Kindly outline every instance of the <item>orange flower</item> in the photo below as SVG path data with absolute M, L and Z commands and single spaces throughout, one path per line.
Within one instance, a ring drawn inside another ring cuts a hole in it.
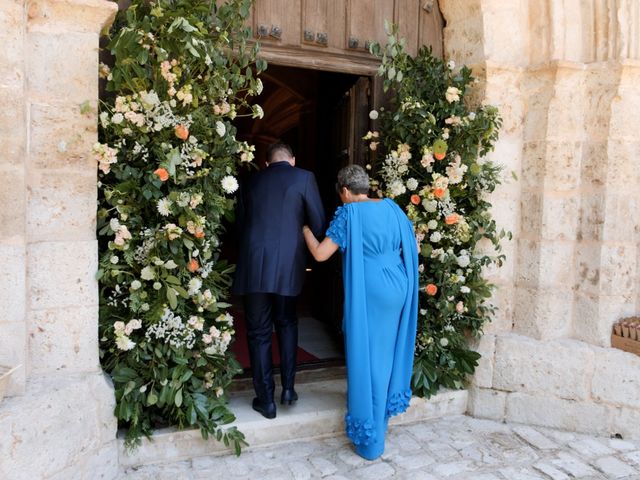
M 153 173 L 157 176 L 158 176 L 160 180 L 164 182 L 164 181 L 168 180 L 169 176 L 169 175 L 168 171 L 164 168 L 160 168 L 156 169 Z
M 412 196 L 411 194 L 410 200 L 412 204 L 417 205 L 420 203 L 420 199 L 419 195 L 415 194 L 413 194 Z
M 197 230 L 194 234 L 195 238 L 204 238 L 205 236 L 205 235 L 204 231 L 200 230 Z
M 432 284 L 427 284 L 425 288 L 426 293 L 431 296 L 433 296 L 437 293 L 438 289 L 436 285 Z
M 446 192 L 447 191 L 443 188 L 435 188 L 434 191 L 434 196 L 439 199 L 443 198 L 445 196 Z
M 197 260 L 193 258 L 188 262 L 187 269 L 192 273 L 193 273 L 199 269 L 199 264 Z
M 445 158 L 446 154 L 447 153 L 443 152 L 441 153 L 434 153 L 434 155 L 433 155 L 436 160 L 443 160 Z
M 175 135 L 182 140 L 186 140 L 187 139 L 189 135 L 189 131 L 188 130 L 184 125 L 180 124 L 175 127 Z
M 459 222 L 460 218 L 460 216 L 456 213 L 452 213 L 445 218 L 445 223 L 448 225 L 453 225 Z

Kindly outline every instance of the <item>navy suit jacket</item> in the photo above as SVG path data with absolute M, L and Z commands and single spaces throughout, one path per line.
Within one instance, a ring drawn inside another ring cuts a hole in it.
M 302 288 L 304 279 L 307 250 L 302 233 L 302 227 L 307 223 L 317 237 L 324 235 L 325 219 L 323 207 L 315 178 L 312 172 L 291 166 L 287 161 L 273 163 L 264 170 L 254 174 L 242 188 L 238 196 L 237 221 L 240 237 L 239 253 L 233 287 L 233 293 L 239 295 L 254 293 L 273 293 L 286 296 L 298 296 Z

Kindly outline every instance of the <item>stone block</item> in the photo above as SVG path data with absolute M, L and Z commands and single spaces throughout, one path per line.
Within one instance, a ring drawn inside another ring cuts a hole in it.
M 521 196 L 520 209 L 521 215 L 520 230 L 517 234 L 518 238 L 538 239 L 540 236 L 542 225 L 542 194 L 538 192 L 528 191 L 523 191 Z
M 0 167 L 11 166 L 18 166 L 23 167 L 25 160 L 26 136 L 26 125 L 25 102 L 22 88 L 10 86 L 5 86 L 0 83 L 0 103 L 4 106 L 0 111 L 0 138 L 2 138 L 2 142 L 0 142 Z M 0 76 L 2 68 L 0 65 Z
M 98 304 L 98 285 L 95 277 L 98 265 L 97 241 L 79 241 L 75 242 L 45 242 L 28 245 L 27 273 L 28 277 L 28 301 L 31 309 L 45 309 L 62 308 L 72 306 L 89 306 Z
M 96 237 L 97 182 L 96 175 L 91 169 L 83 173 L 37 170 L 30 176 L 27 196 L 28 202 L 27 234 L 30 242 L 40 242 L 92 240 Z
M 539 241 L 523 239 L 518 241 L 516 280 L 516 284 L 531 288 L 539 286 L 545 288 L 556 286 L 564 288 L 572 284 L 573 276 L 572 266 L 573 262 L 573 244 L 566 242 Z
M 485 64 L 484 78 L 485 82 L 484 95 L 477 103 L 482 103 L 494 105 L 499 109 L 503 124 L 500 130 L 500 138 L 498 144 L 511 138 L 517 138 L 520 142 L 524 126 L 525 110 L 525 103 L 521 93 L 522 69 L 511 67 L 505 68 L 505 64 L 496 64 L 492 59 Z M 503 161 L 520 157 L 502 157 Z
M 590 402 L 562 399 L 548 395 L 532 395 L 524 393 L 512 393 L 507 396 L 506 405 L 506 421 L 561 429 L 578 432 L 605 435 L 610 434 L 609 425 L 610 412 L 605 406 Z
M 83 463 L 90 457 L 98 453 L 109 436 L 112 443 L 116 434 L 116 420 L 113 414 L 115 399 L 101 374 L 49 378 L 44 377 L 30 381 L 24 397 L 4 399 L 0 416 L 0 429 L 4 441 L 0 443 L 0 456 L 5 470 L 12 473 L 11 480 L 31 480 L 35 478 L 48 478 L 66 469 L 71 474 L 74 466 L 79 467 L 68 478 L 93 478 L 90 472 L 80 470 Z
M 498 284 L 492 296 L 491 301 L 498 309 L 494 317 L 491 322 L 484 326 L 484 330 L 485 334 L 490 334 L 507 333 L 511 331 L 513 327 L 514 317 L 514 288 L 510 285 Z
M 91 101 L 92 109 L 90 113 L 82 114 L 80 104 L 31 104 L 30 109 L 30 141 L 29 146 L 30 166 L 40 169 L 47 170 L 63 168 L 72 168 L 87 174 L 96 171 L 97 165 L 91 154 L 92 145 L 97 141 L 97 130 L 96 103 Z
M 599 141 L 589 137 L 589 141 L 585 142 L 582 150 L 581 169 L 580 173 L 581 177 L 581 183 L 584 188 L 601 188 L 605 186 L 607 181 L 607 170 L 611 168 L 613 160 L 609 158 L 608 150 L 609 146 L 606 139 Z
M 24 169 L 15 167 L 0 168 L 0 176 L 2 184 L 0 186 L 0 205 L 6 206 L 0 210 L 0 240 L 4 243 L 20 243 L 24 237 L 26 217 L 25 200 L 25 190 Z
M 506 401 L 507 393 L 495 390 L 480 388 L 470 388 L 469 393 L 469 400 L 467 412 L 470 415 L 477 418 L 484 418 L 499 421 L 503 421 L 506 413 Z
M 582 155 L 582 141 L 550 140 L 544 146 L 544 159 L 545 167 L 544 188 L 550 190 L 570 191 L 580 187 L 580 167 Z
M 70 32 L 99 33 L 103 27 L 110 24 L 113 20 L 117 11 L 117 5 L 112 2 L 106 2 L 99 0 L 69 0 L 62 2 L 55 0 L 41 0 L 31 2 L 27 11 L 28 15 L 28 32 L 66 33 Z
M 584 343 L 572 340 L 559 340 L 542 342 L 518 335 L 501 335 L 496 338 L 495 362 L 492 387 L 496 389 L 515 392 L 526 392 L 539 395 L 544 394 L 573 400 L 587 399 L 590 395 L 590 382 L 593 369 L 593 350 Z
M 546 160 L 547 142 L 543 140 L 529 141 L 523 144 L 522 157 L 522 172 L 520 176 L 520 180 L 523 188 L 530 190 L 538 190 L 543 189 L 546 172 Z
M 626 439 L 640 439 L 640 430 L 638 426 L 640 423 L 640 409 L 624 407 L 619 407 L 612 409 L 611 424 L 610 430 L 612 434 L 619 434 Z M 638 454 L 638 464 L 640 467 L 640 451 Z
M 561 338 L 567 336 L 571 330 L 573 295 L 570 289 L 562 289 L 558 288 L 544 289 L 528 288 L 516 286 L 514 302 L 515 306 L 514 315 L 514 332 L 539 339 L 546 339 Z
M 595 366 L 592 385 L 593 397 L 600 401 L 616 405 L 630 407 L 640 410 L 640 378 L 637 374 L 640 370 L 640 357 L 634 354 L 615 349 L 596 348 L 595 353 Z
M 579 217 L 576 238 L 579 241 L 602 241 L 605 234 L 604 228 L 605 220 L 605 197 L 606 193 L 605 189 L 601 187 L 597 187 L 582 192 L 580 198 Z
M 637 136 L 630 125 L 640 125 L 640 95 L 638 94 L 637 87 L 627 86 L 622 86 L 617 89 L 616 94 L 612 99 L 610 108 L 611 110 L 609 126 L 609 138 L 621 140 L 637 141 Z
M 496 337 L 493 335 L 484 334 L 480 339 L 474 339 L 470 344 L 470 348 L 481 354 L 482 356 L 472 378 L 472 384 L 479 387 L 487 388 L 491 388 L 492 384 Z
M 634 244 L 636 237 L 636 232 L 640 231 L 640 217 L 637 213 L 640 200 L 637 192 L 640 187 L 640 182 L 634 186 L 628 185 L 624 189 L 611 184 L 607 189 L 604 208 L 604 217 L 603 240 L 612 242 Z M 633 191 L 628 188 L 632 187 Z
M 24 391 L 28 366 L 26 352 L 26 327 L 24 321 L 16 321 L 18 322 L 0 323 L 0 365 L 11 368 L 22 366 L 12 374 L 6 392 L 6 396 L 21 395 Z M 0 444 L 2 435 L 0 432 Z
M 100 372 L 98 353 L 98 311 L 97 306 L 89 307 L 71 308 L 48 310 L 38 310 L 31 312 L 29 326 L 29 362 L 32 375 L 70 372 Z
M 599 161 L 606 161 L 606 172 L 603 176 L 602 180 L 607 187 L 611 187 L 614 191 L 622 187 L 627 187 L 632 190 L 640 184 L 640 169 L 637 168 L 637 162 L 640 157 L 640 142 L 636 139 L 617 139 L 610 137 L 606 145 L 606 155 Z
M 115 439 L 96 450 L 86 453 L 85 457 L 79 462 L 53 475 L 49 480 L 67 480 L 73 478 L 89 478 L 92 480 L 113 480 L 119 478 L 120 471 L 118 461 L 117 441 Z
M 520 2 L 503 3 L 501 8 L 492 8 L 483 3 L 484 42 L 483 40 L 484 52 L 487 59 L 497 63 L 513 65 L 521 65 L 528 54 L 529 40 L 525 33 L 528 28 L 528 15 L 521 6 Z
M 541 238 L 555 241 L 560 240 L 573 241 L 576 236 L 579 214 L 579 193 L 570 192 L 572 193 L 560 192 L 555 193 L 549 192 L 544 194 L 542 201 L 542 211 Z
M 575 297 L 573 327 L 573 337 L 593 345 L 606 347 L 610 346 L 610 340 L 612 325 L 619 319 L 633 315 L 638 312 L 633 296 L 626 296 L 616 295 L 610 296 L 585 294 L 578 292 Z
M 24 264 L 25 266 L 26 256 L 25 246 L 19 243 L 13 244 L 4 244 L 0 243 L 0 261 L 4 267 L 0 271 L 0 304 L 2 308 L 0 311 L 0 324 L 11 322 L 24 322 L 26 306 L 26 278 Z
M 33 32 L 28 35 L 26 45 L 29 52 L 27 59 L 27 86 L 30 97 L 37 103 L 46 103 L 53 100 L 65 99 L 70 105 L 79 105 L 86 101 L 91 101 L 98 97 L 98 83 L 97 79 L 98 59 L 97 51 L 98 47 L 98 35 L 93 33 L 81 33 L 49 34 Z
M 638 261 L 637 256 L 638 254 L 636 244 L 607 244 L 579 243 L 576 247 L 576 287 L 581 291 L 593 295 L 632 295 L 635 291 L 635 277 Z

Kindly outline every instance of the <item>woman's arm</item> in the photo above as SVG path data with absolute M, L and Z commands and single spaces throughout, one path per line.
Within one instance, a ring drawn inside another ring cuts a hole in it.
M 305 225 L 303 228 L 303 234 L 308 248 L 316 261 L 320 262 L 328 260 L 338 249 L 340 247 L 328 236 L 321 242 L 318 241 L 309 227 Z

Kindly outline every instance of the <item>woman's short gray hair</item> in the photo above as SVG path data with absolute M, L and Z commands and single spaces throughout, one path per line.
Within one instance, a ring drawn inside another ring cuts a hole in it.
M 369 190 L 369 177 L 366 171 L 360 166 L 355 164 L 344 167 L 338 172 L 336 187 L 339 193 L 343 188 L 347 188 L 352 194 L 368 194 Z

